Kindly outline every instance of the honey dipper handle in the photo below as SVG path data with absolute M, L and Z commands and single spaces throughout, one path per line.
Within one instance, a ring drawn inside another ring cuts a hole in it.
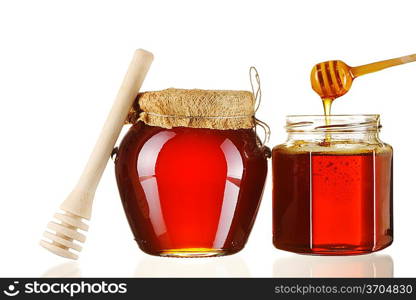
M 403 56 L 398 58 L 391 59 L 373 63 L 351 68 L 351 72 L 354 78 L 363 75 L 370 73 L 375 72 L 391 67 L 416 61 L 416 54 L 412 54 L 412 55 Z
M 140 49 L 135 51 L 134 55 L 115 100 L 113 105 L 105 122 L 99 137 L 92 152 L 81 176 L 74 190 L 62 204 L 60 208 L 67 211 L 84 218 L 90 219 L 92 202 L 97 187 L 109 159 L 114 146 L 117 140 L 132 104 L 135 99 L 153 60 L 153 53 Z

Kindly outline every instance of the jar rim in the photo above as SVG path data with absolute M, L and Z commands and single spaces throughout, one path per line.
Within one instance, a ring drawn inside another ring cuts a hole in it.
M 363 132 L 378 132 L 381 127 L 379 114 L 345 114 L 341 115 L 331 115 L 327 116 L 323 115 L 286 115 L 286 130 L 290 133 L 311 133 L 334 132 L 340 133 Z

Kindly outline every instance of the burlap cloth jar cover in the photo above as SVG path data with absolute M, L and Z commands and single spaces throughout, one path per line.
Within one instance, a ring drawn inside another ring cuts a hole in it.
M 217 90 L 185 89 L 178 89 L 171 88 L 160 91 L 151 91 L 138 94 L 138 101 L 130 113 L 128 119 L 128 123 L 133 123 L 138 120 L 143 122 L 148 125 L 166 128 L 179 127 L 202 128 L 229 130 L 254 128 L 256 121 L 254 117 L 255 109 L 255 99 L 252 92 L 246 91 Z

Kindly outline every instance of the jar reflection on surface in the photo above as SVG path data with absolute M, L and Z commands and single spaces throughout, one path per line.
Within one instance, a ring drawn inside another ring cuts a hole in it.
M 267 170 L 267 163 L 264 148 L 258 147 L 255 134 L 252 129 L 224 130 L 201 129 L 178 127 L 171 129 L 149 126 L 139 122 L 131 128 L 121 143 L 116 162 L 116 175 L 121 197 L 130 226 L 141 249 L 149 254 L 167 256 L 213 256 L 231 254 L 242 249 L 251 230 L 261 198 Z
M 331 125 L 326 127 L 324 116 L 288 116 L 288 141 L 284 144 L 277 146 L 273 149 L 273 220 L 274 244 L 276 248 L 293 252 L 328 255 L 347 255 L 368 253 L 380 250 L 391 244 L 393 239 L 392 204 L 392 147 L 378 139 L 379 124 L 379 115 L 353 115 L 349 116 L 330 116 Z
M 180 278 L 188 278 L 192 277 L 203 278 L 209 277 L 214 278 L 225 277 L 250 277 L 251 275 L 248 266 L 242 257 L 238 255 L 223 257 L 220 259 L 202 259 L 178 260 L 160 257 L 148 256 L 142 258 L 138 263 L 133 277 L 138 277 L 165 278 L 169 277 Z
M 334 278 L 338 277 L 351 278 L 387 278 L 394 277 L 394 263 L 393 258 L 389 255 L 385 255 L 374 253 L 369 255 L 349 256 L 317 256 L 295 255 L 291 255 L 274 260 L 273 271 L 273 277 L 289 277 Z

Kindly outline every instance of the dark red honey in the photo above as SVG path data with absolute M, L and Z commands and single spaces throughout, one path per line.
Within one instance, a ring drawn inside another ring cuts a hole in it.
M 178 127 L 171 129 L 149 126 L 139 122 L 132 126 L 120 145 L 116 161 L 116 176 L 121 198 L 129 223 L 139 247 L 147 254 L 169 256 L 211 256 L 231 254 L 239 251 L 244 247 L 254 222 L 262 194 L 267 171 L 266 150 L 257 145 L 255 132 L 251 129 L 227 130 L 219 130 Z
M 368 150 L 349 152 L 338 151 L 334 153 L 291 151 L 279 146 L 273 150 L 273 196 L 274 214 L 273 218 L 274 244 L 277 248 L 294 252 L 303 253 L 341 255 L 368 253 L 382 249 L 391 244 L 393 239 L 392 216 L 392 150 L 388 145 L 381 150 L 374 151 Z

